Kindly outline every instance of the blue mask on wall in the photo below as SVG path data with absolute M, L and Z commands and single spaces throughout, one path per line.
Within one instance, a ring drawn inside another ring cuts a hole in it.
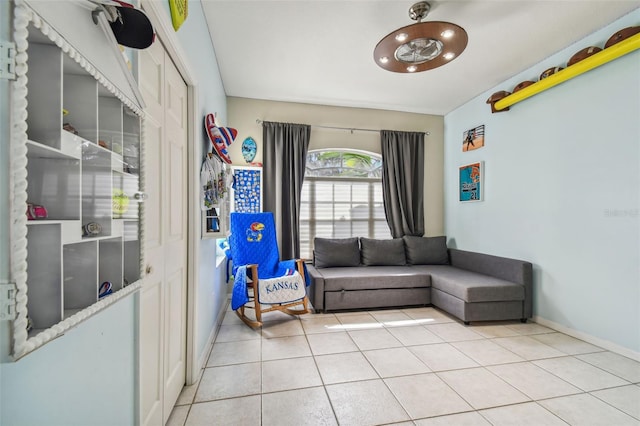
M 242 150 L 242 154 L 246 162 L 249 163 L 253 161 L 257 153 L 257 145 L 255 141 L 252 137 L 247 137 L 243 142 L 241 149 Z

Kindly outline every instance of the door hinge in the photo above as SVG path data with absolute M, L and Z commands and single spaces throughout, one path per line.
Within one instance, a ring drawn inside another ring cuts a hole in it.
M 15 58 L 16 52 L 15 43 L 2 40 L 0 40 L 0 79 L 10 80 L 15 79 Z
M 0 320 L 14 320 L 16 317 L 16 284 L 12 282 L 0 281 Z

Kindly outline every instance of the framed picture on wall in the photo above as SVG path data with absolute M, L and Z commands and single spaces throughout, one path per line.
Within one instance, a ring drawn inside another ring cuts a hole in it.
M 463 134 L 462 151 L 464 152 L 474 150 L 480 148 L 484 146 L 484 134 L 485 132 L 484 125 L 480 125 L 480 126 L 464 131 Z
M 238 212 L 253 213 L 262 211 L 262 167 L 253 167 L 231 166 L 233 173 L 233 184 L 231 190 L 231 203 L 232 201 L 231 211 Z
M 484 175 L 484 162 L 481 161 L 465 165 L 459 167 L 459 200 L 462 202 L 469 202 L 482 201 L 483 197 L 484 187 L 483 181 Z

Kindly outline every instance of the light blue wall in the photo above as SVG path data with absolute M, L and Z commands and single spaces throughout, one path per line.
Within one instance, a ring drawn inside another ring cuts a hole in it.
M 58 339 L 53 341 L 17 362 L 0 364 L 0 425 L 119 425 L 132 425 L 135 420 L 137 345 L 134 331 L 137 327 L 137 296 L 130 296 L 81 324 Z M 223 123 L 226 119 L 226 99 L 199 2 L 190 0 L 189 16 L 177 36 L 187 55 L 198 80 L 199 114 L 203 116 L 207 112 L 217 112 Z M 215 277 L 215 240 L 202 240 L 199 245 L 201 264 L 198 273 L 198 317 L 196 327 L 196 338 L 199 354 L 205 354 L 207 338 L 217 325 L 216 320 L 226 300 L 226 285 Z M 7 172 L 7 138 L 9 122 L 7 84 L 0 80 L 0 184 L 0 279 L 8 276 L 7 217 L 8 213 Z M 4 39 L 10 36 L 9 3 L 0 0 L 0 33 Z M 0 322 L 0 348 L 5 354 L 8 349 L 9 331 L 6 322 Z M 200 157 L 206 141 L 200 127 L 198 131 L 197 147 Z
M 200 0 L 190 0 L 188 17 L 176 34 L 188 60 L 197 83 L 198 109 L 196 115 L 203 119 L 207 113 L 216 113 L 218 123 L 227 124 L 227 109 L 226 96 L 222 82 L 213 46 L 210 38 Z M 226 284 L 220 280 L 216 268 L 216 242 L 212 239 L 202 239 L 199 243 L 199 260 L 196 287 L 196 311 L 197 315 L 195 327 L 196 357 L 199 359 L 206 355 L 210 335 L 217 327 L 217 319 L 225 305 L 227 298 Z M 208 147 L 208 139 L 203 126 L 199 126 L 197 130 L 196 146 L 198 158 L 202 158 Z M 170 21 L 168 2 L 164 2 L 165 18 Z M 199 205 L 199 200 L 195 199 L 193 205 Z M 194 173 L 199 176 L 199 167 Z
M 638 353 L 640 349 L 640 119 L 640 51 L 636 51 L 513 106 L 509 112 L 492 114 L 485 101 L 494 91 L 511 89 L 521 81 L 536 78 L 543 70 L 556 65 L 563 66 L 576 51 L 591 45 L 602 46 L 611 35 L 620 29 L 640 23 L 639 9 L 472 100 L 445 116 L 445 226 L 447 237 L 459 248 L 530 260 L 534 265 L 534 314 L 542 319 Z M 485 161 L 485 201 L 461 204 L 457 198 L 458 166 L 477 161 Z M 485 124 L 485 148 L 462 153 L 462 131 Z
M 2 364 L 2 416 L 0 424 L 16 426 L 30 425 L 37 426 L 96 426 L 133 425 L 136 417 L 135 371 L 137 346 L 133 325 L 136 321 L 136 295 L 121 300 L 62 336 L 14 363 Z
M 121 425 L 133 424 L 135 417 L 135 372 L 134 367 L 137 363 L 137 343 L 134 335 L 136 296 L 132 295 L 81 324 L 64 335 L 18 361 L 0 364 L 0 424 L 5 425 Z M 8 227 L 9 203 L 8 198 L 9 118 L 10 100 L 7 81 L 0 81 L 0 278 L 8 279 Z M 0 34 L 3 40 L 12 39 L 11 28 L 11 2 L 0 1 Z M 9 322 L 0 322 L 0 353 L 6 362 L 10 349 Z

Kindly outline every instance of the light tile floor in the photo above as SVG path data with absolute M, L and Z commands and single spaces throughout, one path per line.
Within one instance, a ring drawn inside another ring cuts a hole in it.
M 183 390 L 168 422 L 168 426 L 227 425 L 374 425 L 385 424 L 408 425 L 640 425 L 640 363 L 537 324 L 513 322 L 478 323 L 467 326 L 434 307 L 327 314 L 311 314 L 298 318 L 275 312 L 267 314 L 262 330 L 253 330 L 242 323 L 232 311 L 228 310 L 199 381 Z

